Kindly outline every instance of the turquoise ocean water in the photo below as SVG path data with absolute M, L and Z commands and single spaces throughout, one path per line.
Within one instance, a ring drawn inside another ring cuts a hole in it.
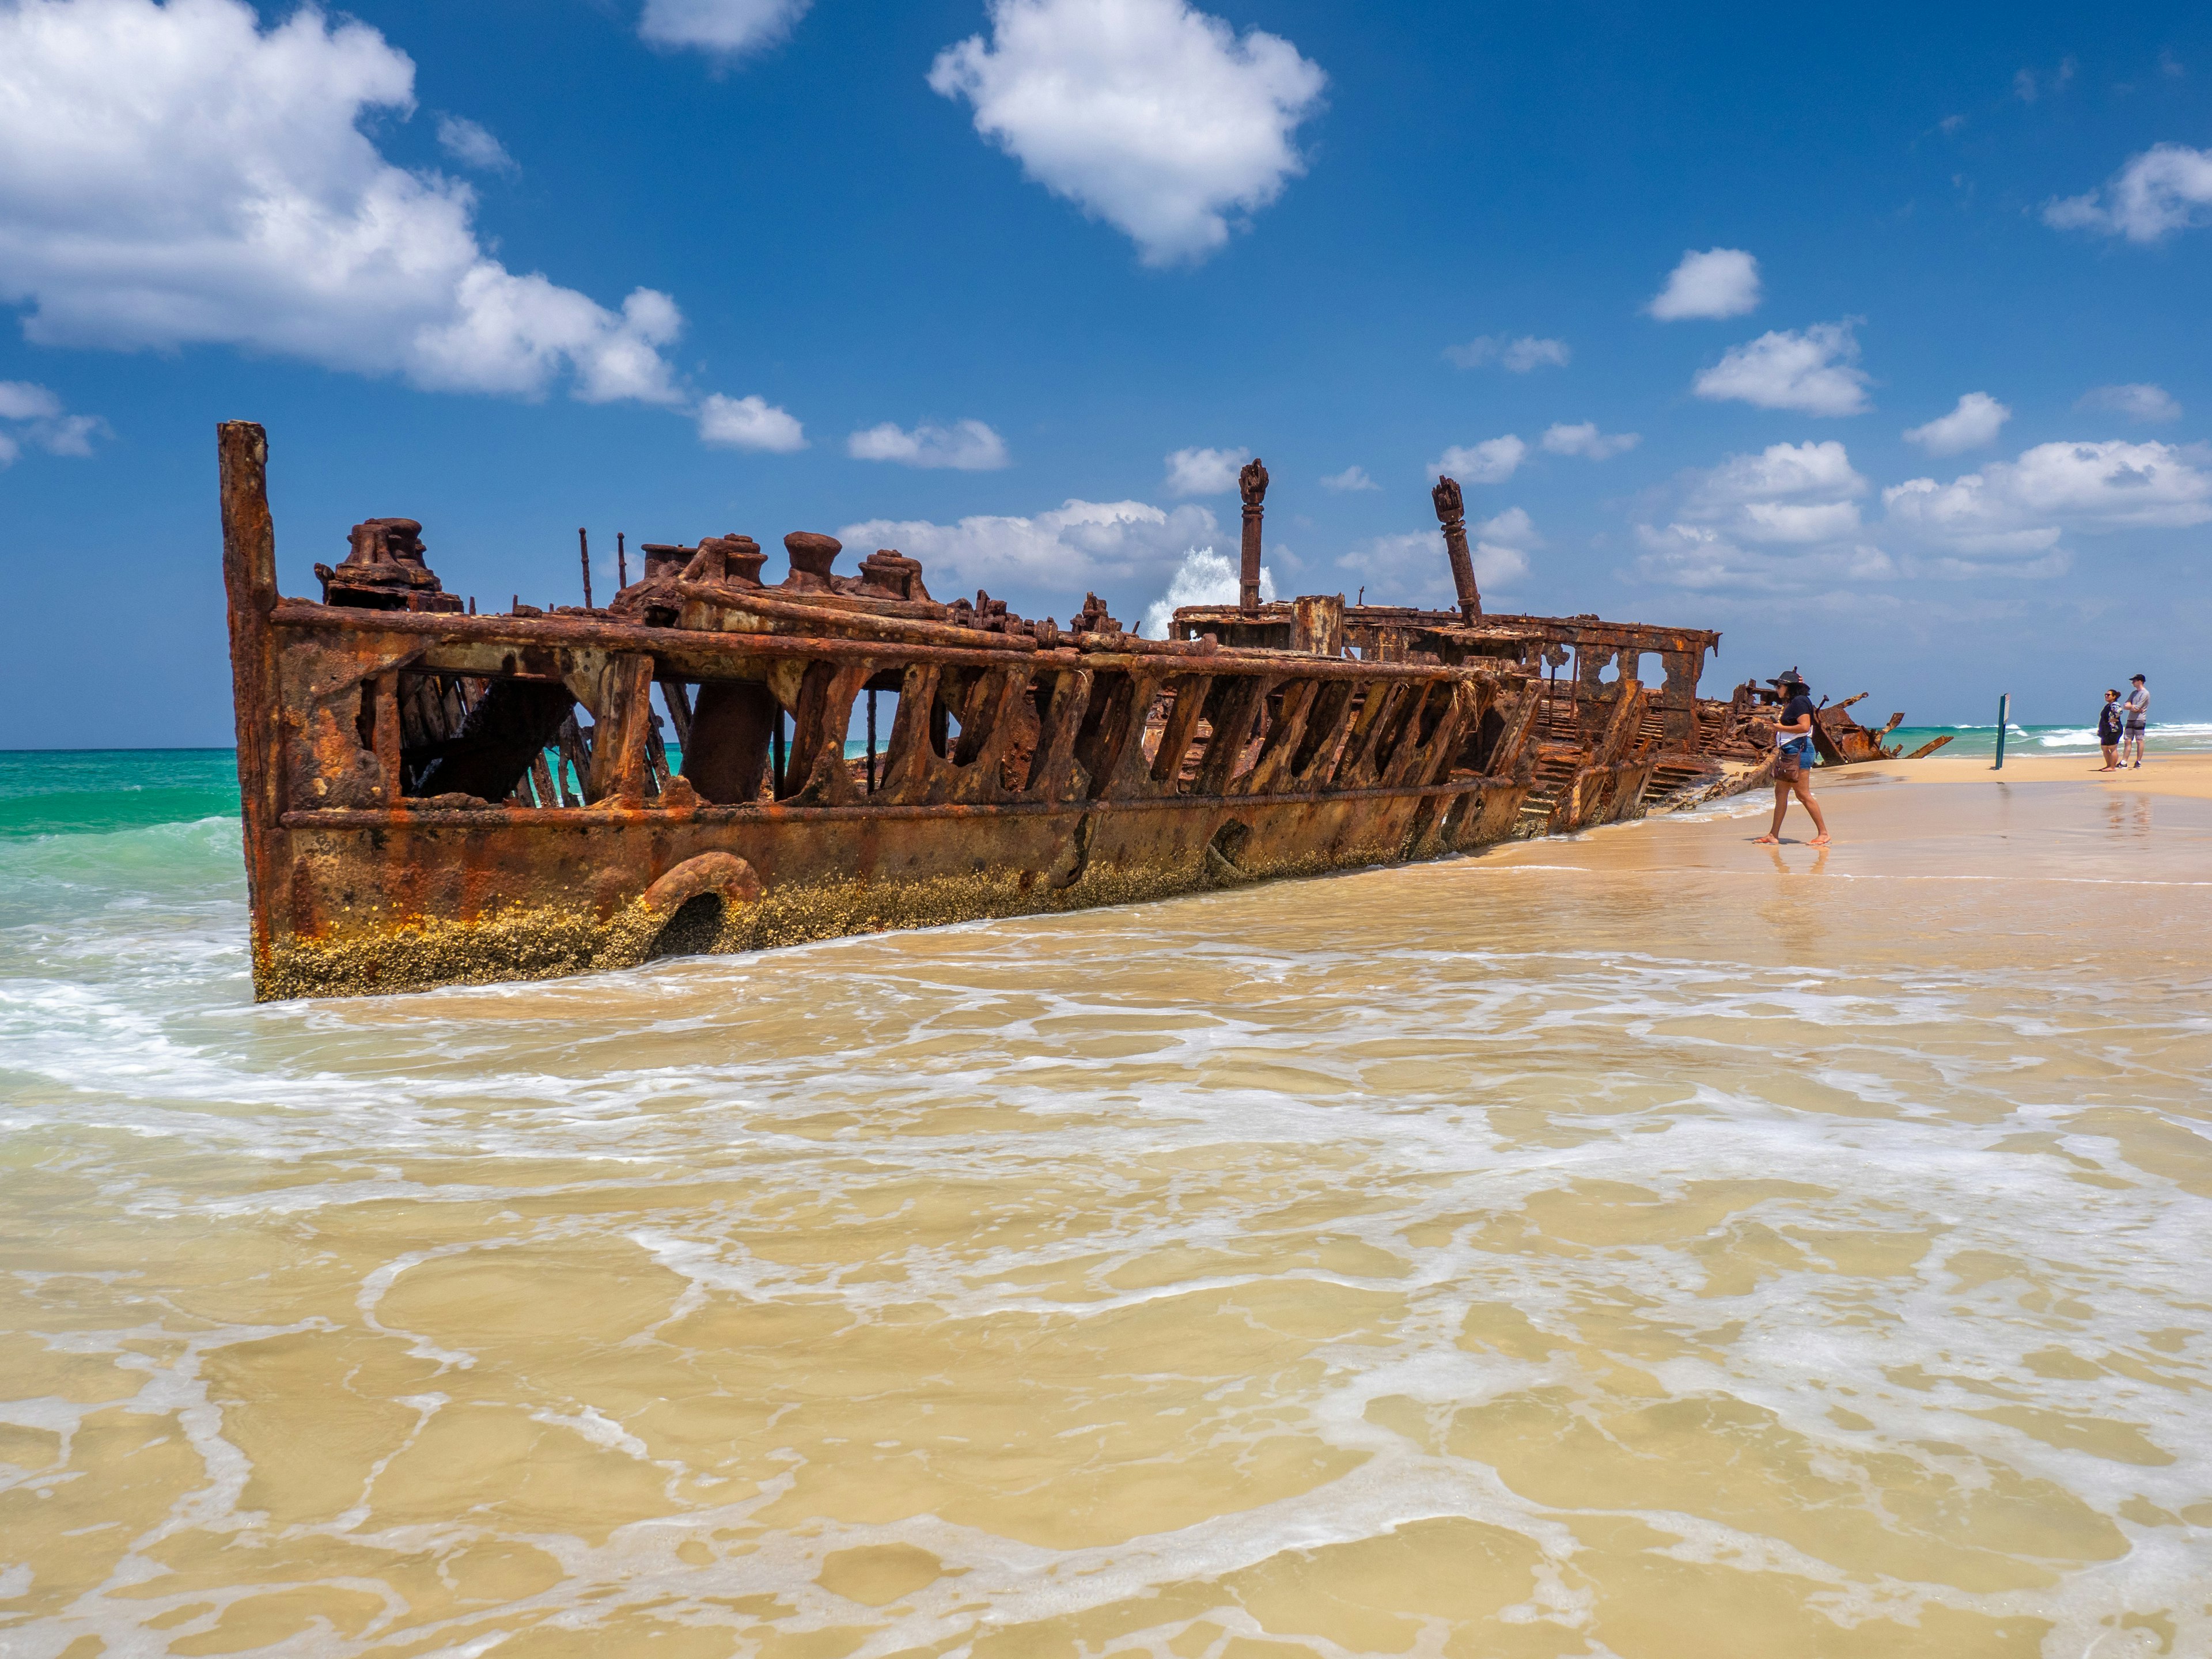
M 0 837 L 106 833 L 152 825 L 237 817 L 240 803 L 234 750 L 226 748 L 198 750 L 0 751 Z
M 2012 726 L 2007 728 L 2008 755 L 2094 754 L 2097 745 L 2094 725 Z M 1953 739 L 1940 753 L 1959 757 L 1994 754 L 1996 726 L 1985 725 L 1898 728 L 1887 741 L 1900 744 L 1907 755 L 1939 736 L 1949 734 Z M 2186 753 L 2212 751 L 2212 722 L 2153 723 L 2147 752 Z

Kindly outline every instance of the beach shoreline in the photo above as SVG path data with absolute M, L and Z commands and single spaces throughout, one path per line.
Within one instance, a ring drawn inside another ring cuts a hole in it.
M 2008 754 L 2000 771 L 1985 757 L 1933 756 L 1923 760 L 1897 760 L 1868 763 L 1848 769 L 1825 769 L 1814 775 L 1816 791 L 1833 777 L 1851 775 L 1875 775 L 1915 782 L 2017 784 L 2067 783 L 2193 799 L 2212 799 L 2212 753 L 2186 753 L 2160 756 L 2154 750 L 2141 767 L 2101 772 L 2101 757 L 2096 754 Z

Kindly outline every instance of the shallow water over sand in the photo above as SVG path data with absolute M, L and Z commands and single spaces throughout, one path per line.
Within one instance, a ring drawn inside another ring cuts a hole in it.
M 1650 823 L 1447 864 L 526 987 L 258 1009 L 247 1004 L 234 822 L 0 844 L 0 1648 L 10 1654 L 278 1654 L 1152 1655 L 2115 1656 L 2212 1651 L 2212 1291 L 2210 804 L 2045 787 L 1995 789 L 1853 780 L 1824 792 L 1843 846 L 1753 848 L 1746 820 Z

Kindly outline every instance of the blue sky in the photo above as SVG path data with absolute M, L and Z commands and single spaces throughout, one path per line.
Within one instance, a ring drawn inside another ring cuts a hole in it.
M 214 501 L 213 422 L 245 416 L 269 425 L 283 583 L 302 593 L 359 518 L 416 516 L 446 585 L 485 603 L 575 601 L 575 526 L 599 544 L 822 528 L 922 557 L 939 598 L 988 591 L 1064 623 L 1094 587 L 1127 622 L 1216 581 L 1235 541 L 1234 462 L 1256 450 L 1272 471 L 1267 562 L 1274 589 L 1435 602 L 1449 586 L 1425 488 L 1442 461 L 1467 485 L 1490 607 L 1699 624 L 1726 633 L 1708 691 L 1796 662 L 1821 689 L 1932 720 L 1986 720 L 2000 690 L 2029 720 L 2087 720 L 2102 687 L 2148 672 L 2161 714 L 2212 718 L 2201 557 L 2212 532 L 2205 281 L 2212 239 L 2212 22 L 2200 9 L 1608 9 L 1038 0 L 859 8 L 841 0 L 491 0 L 308 12 L 222 0 L 0 0 L 0 458 L 15 597 L 1 679 L 17 746 L 226 743 L 229 724 Z

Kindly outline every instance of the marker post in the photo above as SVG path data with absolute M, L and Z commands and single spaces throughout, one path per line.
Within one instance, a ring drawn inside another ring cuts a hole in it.
M 2009 713 L 2009 693 L 2001 695 L 1999 705 L 1993 770 L 2002 770 L 2004 760 L 2004 747 Z

